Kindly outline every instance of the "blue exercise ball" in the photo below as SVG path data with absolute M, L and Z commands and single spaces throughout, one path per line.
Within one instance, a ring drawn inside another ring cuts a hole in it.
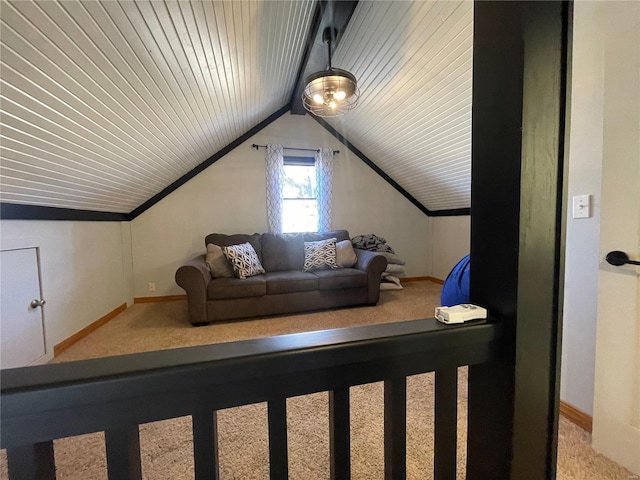
M 447 277 L 443 285 L 441 292 L 441 306 L 451 306 L 465 303 L 469 303 L 469 281 L 470 259 L 470 255 L 466 255 L 455 265 Z

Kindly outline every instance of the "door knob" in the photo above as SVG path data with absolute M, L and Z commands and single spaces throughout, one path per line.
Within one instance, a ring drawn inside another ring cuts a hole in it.
M 615 266 L 620 266 L 625 264 L 640 265 L 640 261 L 630 260 L 628 255 L 624 252 L 620 251 L 612 251 L 607 254 L 605 259 L 608 263 Z
M 30 303 L 30 307 L 33 308 L 35 308 L 43 306 L 45 304 L 45 300 L 43 300 L 33 299 Z

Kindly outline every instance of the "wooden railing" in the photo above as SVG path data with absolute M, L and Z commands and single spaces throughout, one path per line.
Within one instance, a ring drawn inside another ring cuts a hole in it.
M 53 440 L 87 433 L 105 431 L 108 477 L 113 480 L 141 479 L 141 467 L 138 425 L 144 423 L 190 415 L 193 423 L 195 474 L 197 480 L 218 478 L 216 410 L 259 402 L 268 403 L 269 470 L 271 480 L 288 478 L 286 398 L 294 396 L 329 390 L 330 406 L 330 470 L 332 479 L 350 479 L 350 433 L 349 386 L 384 380 L 384 454 L 386 479 L 403 479 L 406 475 L 406 376 L 435 370 L 435 428 L 434 478 L 441 480 L 454 479 L 456 475 L 457 403 L 457 367 L 490 362 L 500 356 L 502 338 L 501 327 L 491 323 L 447 327 L 431 319 L 321 331 L 210 345 L 6 370 L 1 371 L 1 447 L 6 448 L 10 480 L 55 479 Z

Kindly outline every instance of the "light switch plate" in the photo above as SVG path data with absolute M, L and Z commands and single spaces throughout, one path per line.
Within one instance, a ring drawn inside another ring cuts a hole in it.
M 590 218 L 590 195 L 580 195 L 573 197 L 573 219 L 582 218 Z

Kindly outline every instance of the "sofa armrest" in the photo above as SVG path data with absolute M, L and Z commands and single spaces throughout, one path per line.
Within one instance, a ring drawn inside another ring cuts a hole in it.
M 176 283 L 185 290 L 187 294 L 189 317 L 191 324 L 197 324 L 208 323 L 207 314 L 207 292 L 208 286 L 212 279 L 211 273 L 205 261 L 205 255 L 200 255 L 188 261 L 177 270 L 175 276 Z
M 385 271 L 388 262 L 386 257 L 375 252 L 361 249 L 354 249 L 357 256 L 357 261 L 355 268 L 365 271 L 367 274 L 368 295 L 367 302 L 370 304 L 375 305 L 379 300 L 380 290 L 381 274 Z

